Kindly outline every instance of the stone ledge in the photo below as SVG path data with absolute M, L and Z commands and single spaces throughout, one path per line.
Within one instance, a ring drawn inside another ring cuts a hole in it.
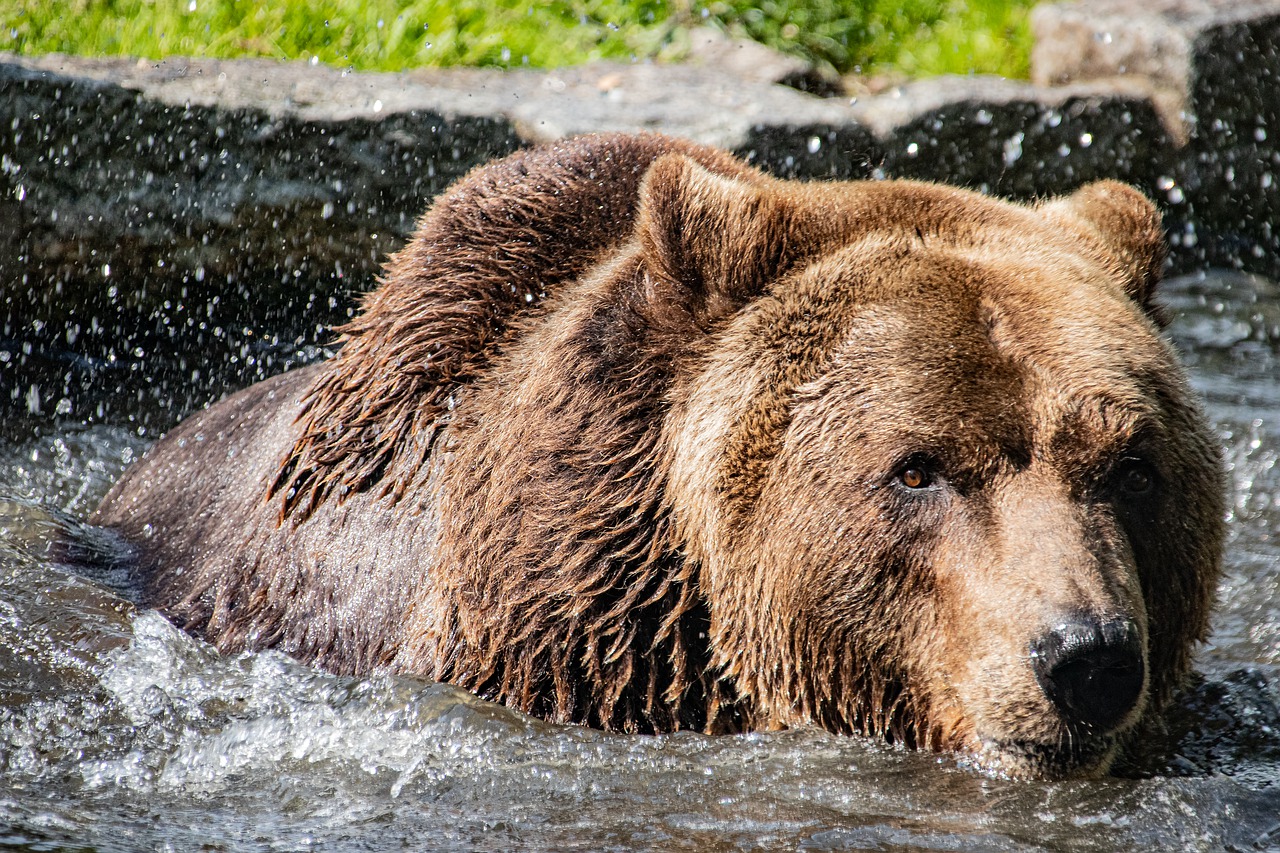
M 1180 256 L 1192 263 L 1230 265 L 1274 276 L 1280 275 L 1280 234 L 1275 224 L 1280 221 L 1280 151 L 1280 96 L 1280 0 L 1148 0 L 1140 5 L 1119 0 L 1078 0 L 1040 6 L 1033 11 L 1033 28 L 1036 38 L 1032 77 L 1041 84 L 1114 80 L 1117 74 L 1146 81 L 1182 129 L 1174 135 L 1186 142 L 1178 151 L 1175 171 L 1157 185 L 1173 208 L 1169 221 Z
M 406 113 L 432 112 L 457 123 L 476 118 L 504 122 L 518 128 L 523 142 L 536 143 L 578 133 L 656 129 L 732 149 L 746 142 L 752 127 L 778 117 L 790 123 L 841 124 L 850 120 L 843 103 L 810 96 L 788 87 L 743 77 L 708 66 L 598 63 L 549 71 L 474 69 L 424 69 L 400 73 L 356 73 L 308 63 L 279 63 L 266 60 L 220 60 L 173 58 L 160 61 L 85 58 L 61 55 L 22 57 L 0 54 L 2 64 L 55 78 L 91 81 L 135 92 L 146 99 L 175 108 L 256 111 L 272 118 L 307 123 L 355 121 L 375 122 Z
M 1033 33 L 1032 80 L 1047 87 L 1080 81 L 1129 76 L 1145 77 L 1156 86 L 1174 92 L 1186 92 L 1195 64 L 1210 59 L 1197 50 L 1196 40 L 1216 29 L 1246 25 L 1280 15 L 1280 4 L 1273 0 L 1145 0 L 1141 4 L 1114 0 L 1077 0 L 1039 5 L 1030 13 Z

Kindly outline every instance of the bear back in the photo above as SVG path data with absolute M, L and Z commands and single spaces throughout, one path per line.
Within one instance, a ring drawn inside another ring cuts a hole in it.
M 379 484 L 383 494 L 398 501 L 429 457 L 434 437 L 448 420 L 452 394 L 480 374 L 502 346 L 516 317 L 534 315 L 548 299 L 620 244 L 633 232 L 638 188 L 650 165 L 663 154 L 682 153 L 715 173 L 753 182 L 760 174 L 722 151 L 658 134 L 598 134 L 523 151 L 472 172 L 434 203 L 405 247 L 388 261 L 378 288 L 365 297 L 360 315 L 339 329 L 341 352 L 325 366 L 305 400 L 297 440 L 269 491 L 281 499 L 279 516 L 301 522 L 332 493 L 338 497 Z

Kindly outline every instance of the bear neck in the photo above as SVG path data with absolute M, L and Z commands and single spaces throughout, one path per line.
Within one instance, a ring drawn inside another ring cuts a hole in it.
M 544 322 L 531 323 L 495 365 L 490 377 L 467 391 L 442 439 L 434 511 L 440 525 L 430 600 L 414 607 L 427 621 L 411 625 L 397 667 L 462 686 L 484 697 L 550 720 L 625 732 L 738 731 L 751 727 L 733 689 L 710 664 L 708 611 L 700 593 L 697 565 L 684 557 L 667 504 L 667 470 L 661 437 L 675 358 L 634 310 L 644 275 L 636 258 L 625 256 L 551 306 Z

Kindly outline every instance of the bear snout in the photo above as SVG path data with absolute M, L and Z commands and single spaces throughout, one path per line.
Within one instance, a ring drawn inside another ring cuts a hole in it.
M 1030 643 L 1030 656 L 1037 683 L 1068 725 L 1093 733 L 1104 733 L 1115 729 L 1139 703 L 1145 686 L 1145 668 L 1142 644 L 1136 622 L 1125 618 L 1102 618 L 1081 614 L 1064 621 Z

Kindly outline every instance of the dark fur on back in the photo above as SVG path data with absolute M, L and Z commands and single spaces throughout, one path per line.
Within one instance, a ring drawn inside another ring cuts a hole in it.
M 752 172 L 721 151 L 655 135 L 585 137 L 519 153 L 470 174 L 435 203 L 407 246 L 390 260 L 381 286 L 367 297 L 360 315 L 341 329 L 343 349 L 325 368 L 307 397 L 299 426 L 300 436 L 270 491 L 282 496 L 281 514 L 301 521 L 332 492 L 339 496 L 373 487 L 397 500 L 428 458 L 435 433 L 448 418 L 451 394 L 478 376 L 501 346 L 513 317 L 531 312 L 629 236 L 633 228 L 638 186 L 650 164 L 664 152 L 680 152 L 726 175 L 749 176 Z

